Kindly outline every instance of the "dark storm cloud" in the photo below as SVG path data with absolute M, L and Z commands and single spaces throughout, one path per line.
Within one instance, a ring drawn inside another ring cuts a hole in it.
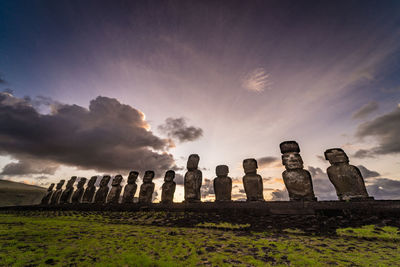
M 17 98 L 3 92 L 0 96 L 0 154 L 12 156 L 17 159 L 34 158 L 55 163 L 73 166 L 83 169 L 91 169 L 108 172 L 136 170 L 141 171 L 151 169 L 156 172 L 156 177 L 160 177 L 165 170 L 174 166 L 174 160 L 172 155 L 165 152 L 154 152 L 166 150 L 169 142 L 156 136 L 150 131 L 146 130 L 147 124 L 142 113 L 129 105 L 121 104 L 118 100 L 100 96 L 90 102 L 89 109 L 76 105 L 56 105 L 50 114 L 40 114 L 28 100 Z
M 376 177 L 380 176 L 380 174 L 378 172 L 374 171 L 368 169 L 362 165 L 358 165 L 357 167 L 358 167 L 364 179 Z
M 374 152 L 371 150 L 361 149 L 357 151 L 353 154 L 353 157 L 363 159 L 361 158 L 375 157 Z
M 158 127 L 159 130 L 164 133 L 168 135 L 168 137 L 176 139 L 181 142 L 193 141 L 199 139 L 203 134 L 203 130 L 200 128 L 192 126 L 187 126 L 184 118 L 167 118 L 164 124 L 159 126 Z
M 372 196 L 376 199 L 400 199 L 400 181 L 386 178 L 379 178 L 381 179 L 376 179 L 372 184 L 367 186 L 367 190 L 370 196 Z
M 316 196 L 319 200 L 336 200 L 337 198 L 335 189 L 333 185 L 330 181 L 326 173 L 321 169 L 322 168 L 309 166 L 308 169 L 312 177 L 314 192 Z
M 274 167 L 280 164 L 280 162 L 281 162 L 279 158 L 271 156 L 265 156 L 267 157 L 262 157 L 257 159 L 258 166 L 261 168 L 270 167 Z
M 378 103 L 374 101 L 372 101 L 364 105 L 358 110 L 353 113 L 352 118 L 355 119 L 362 119 L 369 115 L 370 114 L 378 109 L 379 107 Z
M 55 164 L 51 162 L 32 159 L 23 158 L 19 158 L 19 162 L 15 162 L 9 163 L 3 167 L 2 172 L 1 170 L 0 175 L 16 176 L 20 175 L 37 174 L 46 174 L 53 175 L 57 169 L 59 164 Z
M 396 110 L 378 117 L 370 121 L 360 124 L 355 135 L 360 138 L 370 137 L 375 137 L 380 145 L 371 149 L 371 154 L 392 154 L 400 152 L 400 144 L 399 140 L 400 134 L 400 108 L 396 108 Z
M 287 192 L 286 188 L 282 190 L 277 189 L 275 190 L 271 193 L 272 197 L 271 201 L 285 201 L 289 200 L 288 192 Z
M 204 198 L 208 196 L 209 195 L 214 195 L 214 192 L 213 181 L 207 178 L 203 180 L 203 183 L 201 187 L 201 196 Z

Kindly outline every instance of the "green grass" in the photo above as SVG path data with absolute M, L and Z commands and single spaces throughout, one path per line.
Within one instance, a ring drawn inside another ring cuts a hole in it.
M 339 265 L 344 266 L 400 266 L 399 232 L 397 228 L 389 227 L 379 228 L 372 226 L 355 229 L 339 229 L 337 236 L 306 235 L 296 230 L 288 230 L 281 233 L 238 231 L 235 225 L 222 222 L 223 231 L 212 227 L 220 224 L 203 224 L 212 228 L 185 228 L 144 225 L 151 220 L 161 220 L 165 214 L 161 213 L 107 213 L 103 214 L 87 212 L 29 212 L 25 214 L 11 213 L 0 213 L 0 266 L 18 266 L 55 264 L 61 266 L 71 265 L 86 266 L 193 266 L 200 265 L 223 266 L 266 266 L 270 265 L 319 266 Z M 231 226 L 235 231 L 225 230 Z M 121 214 L 124 219 L 119 219 Z

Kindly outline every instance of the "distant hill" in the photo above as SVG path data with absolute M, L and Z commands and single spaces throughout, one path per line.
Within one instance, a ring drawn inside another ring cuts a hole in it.
M 48 189 L 37 186 L 5 180 L 0 180 L 0 206 L 28 205 L 39 204 L 42 198 Z

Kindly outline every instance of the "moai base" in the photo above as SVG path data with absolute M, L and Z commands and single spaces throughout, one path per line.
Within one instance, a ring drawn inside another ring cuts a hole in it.
M 123 177 L 120 175 L 116 175 L 113 180 L 111 189 L 107 197 L 107 203 L 118 204 L 119 202 L 119 200 L 120 194 L 122 190 L 121 181 L 122 183 Z
M 262 178 L 261 176 L 257 174 L 257 167 L 258 169 L 257 161 L 253 158 L 249 158 L 251 159 L 245 159 L 243 162 L 243 166 L 245 174 L 245 176 L 243 176 L 243 184 L 247 198 L 247 201 L 264 201 L 263 192 L 263 183 Z
M 185 202 L 200 202 L 201 200 L 201 195 L 200 190 L 202 183 L 202 173 L 198 168 L 198 164 L 200 159 L 198 155 L 197 154 L 193 154 L 189 156 L 187 163 L 187 171 L 184 177 L 184 196 Z
M 227 165 L 218 165 L 216 168 L 216 174 L 217 176 L 213 181 L 214 190 L 216 199 L 215 200 L 216 202 L 225 201 L 231 201 L 232 184 L 232 180 L 231 178 L 227 176 L 229 172 L 229 169 Z
M 291 201 L 315 201 L 317 200 L 314 194 L 312 180 L 311 175 L 308 171 L 303 169 L 303 161 L 300 155 L 300 149 L 298 144 L 294 141 L 285 141 L 280 144 L 280 149 L 282 154 L 282 163 L 286 169 L 282 174 L 283 179 L 286 187 L 288 191 L 289 197 Z
M 127 185 L 125 185 L 122 199 L 122 203 L 133 203 L 134 201 L 134 196 L 136 192 L 137 188 L 137 186 L 136 181 L 139 174 L 139 173 L 135 171 L 131 171 L 129 174 L 127 181 Z
M 173 199 L 176 187 L 176 183 L 173 181 L 175 177 L 175 173 L 173 170 L 169 170 L 165 173 L 164 182 L 162 186 L 162 191 L 161 202 L 165 204 L 173 203 Z
M 334 186 L 339 200 L 345 201 L 352 200 L 370 200 L 374 197 L 369 197 L 365 185 L 364 180 L 360 171 L 357 167 L 349 164 L 349 160 L 346 154 L 342 149 L 338 148 L 333 148 L 325 151 L 325 159 L 328 160 L 331 165 L 327 170 L 328 177 Z
M 145 172 L 143 179 L 143 183 L 140 188 L 139 197 L 139 202 L 142 203 L 151 203 L 155 185 L 152 181 L 152 178 L 153 180 L 155 174 L 154 171 L 151 171 L 149 170 Z
M 68 181 L 66 187 L 66 188 L 62 193 L 60 199 L 60 204 L 70 203 L 71 199 L 74 189 L 74 187 L 73 186 L 77 178 L 76 176 L 72 176 Z
M 97 180 L 97 176 L 92 176 L 88 182 L 88 183 L 86 188 L 82 199 L 82 203 L 92 203 L 96 190 L 95 184 Z
M 94 202 L 97 203 L 106 203 L 107 193 L 108 195 L 109 189 L 108 184 L 111 178 L 109 175 L 104 175 L 100 183 L 100 186 L 96 193 Z
M 53 189 L 55 185 L 56 184 L 52 183 L 47 190 L 47 191 L 46 195 L 42 198 L 41 203 L 43 205 L 48 205 L 50 201 L 51 197 L 52 196 L 54 192 L 53 193 Z
M 85 190 L 84 191 L 84 186 L 87 180 L 86 178 L 82 177 L 81 177 L 77 185 L 77 189 L 74 192 L 71 199 L 71 203 L 80 203 L 82 202 L 82 198 Z
M 64 185 L 65 181 L 66 180 L 60 180 L 58 184 L 56 185 L 56 189 L 51 198 L 50 203 L 50 204 L 55 205 L 53 204 L 57 204 L 59 203 L 59 199 L 62 193 L 62 186 Z

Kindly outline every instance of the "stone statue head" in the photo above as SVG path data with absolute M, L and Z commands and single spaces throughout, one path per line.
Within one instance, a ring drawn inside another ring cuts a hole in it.
M 187 164 L 187 169 L 190 171 L 196 170 L 198 168 L 198 164 L 200 159 L 198 155 L 196 154 L 191 154 L 188 159 Z
M 65 182 L 65 180 L 63 179 L 61 180 L 60 180 L 56 187 L 56 189 L 61 189 Z
M 216 167 L 216 175 L 219 177 L 226 177 L 228 175 L 229 171 L 229 169 L 227 165 L 219 165 L 217 166 Z
M 164 181 L 167 182 L 172 182 L 174 180 L 175 176 L 175 171 L 172 170 L 168 170 L 165 174 Z
M 122 175 L 116 175 L 113 180 L 112 182 L 112 186 L 116 186 L 120 185 L 123 179 Z
M 106 187 L 108 184 L 111 178 L 109 175 L 104 175 L 100 183 L 100 187 Z
M 295 141 L 285 141 L 280 144 L 280 149 L 282 154 L 292 152 L 300 153 L 300 149 L 298 143 Z
M 131 171 L 129 174 L 128 178 L 127 180 L 128 184 L 134 184 L 136 181 L 138 177 L 139 173 L 136 171 Z
M 97 176 L 92 176 L 88 182 L 87 187 L 93 187 L 95 184 L 97 180 Z
M 243 164 L 244 172 L 247 174 L 253 174 L 257 172 L 257 169 L 258 167 L 256 159 L 252 158 L 247 159 L 243 160 Z
M 81 177 L 79 181 L 78 180 L 77 188 L 83 188 L 83 187 L 87 180 L 85 177 Z
M 55 185 L 54 183 L 51 183 L 47 190 L 47 191 L 51 192 L 49 191 L 52 191 Z
M 153 178 L 154 178 L 155 174 L 154 171 L 149 170 L 145 172 L 143 179 L 143 183 L 151 183 Z
M 349 163 L 349 160 L 345 152 L 340 148 L 333 148 L 325 151 L 324 155 L 326 160 L 329 160 L 330 164 L 341 163 Z
M 302 169 L 303 169 L 303 161 L 299 153 L 295 152 L 289 152 L 282 155 L 282 163 L 285 167 L 287 170 Z
M 75 183 L 75 182 L 77 178 L 77 176 L 72 176 L 68 181 L 66 187 L 67 188 L 72 188 L 74 183 Z

